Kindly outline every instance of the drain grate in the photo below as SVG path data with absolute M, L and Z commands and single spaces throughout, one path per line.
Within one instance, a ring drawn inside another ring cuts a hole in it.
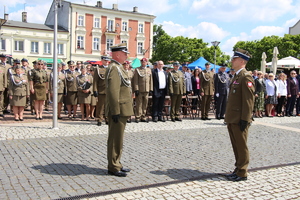
M 137 190 L 139 190 L 152 188 L 175 184 L 183 183 L 191 181 L 202 180 L 207 179 L 214 178 L 227 174 L 225 173 L 221 174 L 211 174 L 198 177 L 195 177 L 188 179 L 177 180 L 159 183 L 152 184 L 143 186 L 139 186 L 121 189 L 107 191 L 92 193 L 63 198 L 55 199 L 53 200 L 73 200 L 80 199 L 97 197 L 114 194 L 118 193 L 122 193 Z M 300 164 L 300 162 L 294 162 L 296 163 L 292 163 L 276 165 L 261 167 L 250 169 L 247 171 L 253 172 L 270 169 L 289 166 L 298 165 Z

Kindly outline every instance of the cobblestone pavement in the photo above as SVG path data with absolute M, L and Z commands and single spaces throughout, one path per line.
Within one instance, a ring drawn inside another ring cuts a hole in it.
M 181 122 L 137 123 L 127 124 L 122 161 L 124 166 L 133 169 L 126 178 L 108 176 L 106 169 L 106 151 L 107 125 L 97 127 L 95 121 L 84 122 L 68 120 L 59 121 L 59 129 L 52 129 L 52 124 L 50 119 L 36 122 L 28 120 L 21 123 L 0 123 L 0 199 L 55 199 L 71 197 L 77 198 L 112 199 L 252 199 L 295 199 L 300 198 L 300 157 L 299 152 L 300 136 L 300 117 L 268 118 L 257 119 L 251 126 L 249 136 L 250 164 L 249 168 L 253 170 L 260 167 L 275 166 L 274 168 L 249 172 L 249 180 L 241 183 L 234 183 L 226 181 L 220 173 L 226 173 L 233 170 L 234 158 L 226 127 L 221 121 L 217 120 L 206 121 L 185 119 Z M 294 164 L 286 166 L 276 166 L 290 163 Z

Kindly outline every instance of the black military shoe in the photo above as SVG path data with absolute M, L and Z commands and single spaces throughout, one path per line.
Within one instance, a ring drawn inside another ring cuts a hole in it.
M 135 122 L 138 123 L 141 121 L 138 119 L 136 119 Z
M 111 175 L 117 176 L 120 177 L 126 177 L 127 176 L 126 172 L 119 171 L 115 172 L 108 171 L 108 174 Z
M 0 114 L 0 117 L 4 117 L 4 115 L 2 114 Z
M 241 177 L 235 174 L 234 175 L 227 177 L 226 178 L 230 181 L 236 182 L 243 181 L 247 180 L 247 177 Z
M 121 171 L 124 172 L 130 172 L 132 170 L 128 168 L 123 168 L 122 166 Z
M 182 121 L 182 119 L 177 117 L 174 119 L 177 121 Z
M 206 120 L 206 118 L 204 117 L 202 117 L 201 120 Z
M 160 117 L 158 117 L 158 121 L 165 122 L 164 117 L 163 119 L 160 115 Z
M 101 126 L 102 123 L 99 121 L 97 122 L 97 126 Z
M 174 122 L 175 122 L 175 118 L 171 118 L 171 121 Z
M 153 122 L 157 122 L 158 120 L 157 116 L 156 118 L 155 116 L 152 120 Z
M 211 119 L 206 117 L 205 120 L 211 120 Z

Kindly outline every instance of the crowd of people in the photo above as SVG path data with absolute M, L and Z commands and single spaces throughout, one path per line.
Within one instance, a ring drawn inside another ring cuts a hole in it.
M 140 67 L 132 69 L 129 60 L 122 63 L 131 81 L 132 98 L 134 99 L 134 116 L 136 123 L 149 121 L 150 114 L 153 122 L 165 122 L 164 111 L 168 114 L 173 122 L 182 120 L 180 116 L 187 114 L 187 110 L 184 106 L 187 100 L 184 96 L 195 96 L 192 99 L 190 112 L 194 112 L 198 109 L 201 114 L 201 120 L 210 120 L 208 113 L 213 106 L 215 119 L 224 119 L 229 88 L 235 73 L 232 69 L 228 69 L 226 64 L 222 64 L 216 73 L 209 63 L 205 64 L 204 71 L 197 67 L 191 71 L 186 64 L 182 64 L 182 71 L 179 62 L 175 62 L 167 68 L 162 61 L 153 62 L 153 68 L 149 67 L 147 58 L 142 58 Z M 26 57 L 21 60 L 15 59 L 12 66 L 6 63 L 6 55 L 0 54 L 0 120 L 6 113 L 13 112 L 16 121 L 24 121 L 24 109 L 30 109 L 32 114 L 36 116 L 36 120 L 43 120 L 43 110 L 48 110 L 53 96 L 53 72 L 47 68 L 47 64 L 42 60 L 34 61 L 31 68 Z M 67 64 L 61 63 L 57 65 L 58 76 L 58 119 L 68 118 L 72 119 L 77 118 L 88 121 L 94 119 L 100 127 L 104 121 L 108 125 L 108 121 L 104 114 L 106 94 L 105 89 L 105 72 L 111 60 L 106 56 L 101 56 L 102 65 L 84 64 L 80 61 L 68 61 Z M 293 69 L 290 73 L 290 77 L 283 73 L 277 75 L 254 70 L 251 75 L 255 81 L 255 99 L 253 117 L 294 116 L 300 116 L 300 78 Z M 165 105 L 169 105 L 169 110 L 165 111 Z M 81 115 L 76 114 L 79 106 Z

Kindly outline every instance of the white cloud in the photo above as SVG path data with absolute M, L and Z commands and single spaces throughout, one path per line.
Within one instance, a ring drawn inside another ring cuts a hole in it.
M 276 35 L 279 36 L 283 36 L 285 32 L 286 34 L 285 28 L 281 27 L 271 26 L 259 26 L 257 27 L 251 31 L 251 36 L 252 40 L 259 39 L 260 39 L 266 36 Z
M 209 42 L 215 40 L 221 40 L 230 35 L 230 33 L 226 31 L 219 27 L 215 24 L 207 22 L 202 22 L 200 23 L 196 26 L 186 26 L 178 24 L 173 23 L 175 22 L 169 21 L 163 21 L 165 22 L 161 23 L 163 25 L 163 29 L 167 32 L 166 33 L 174 37 L 177 36 L 183 36 L 193 38 L 202 38 L 204 41 Z
M 294 7 L 292 4 L 293 0 L 231 0 L 213 0 L 215 1 L 207 0 L 194 0 L 192 4 L 191 8 L 189 12 L 199 16 L 199 18 L 203 19 L 207 19 L 224 21 L 228 22 L 233 21 L 269 21 L 274 21 L 279 17 L 287 13 L 292 11 Z

